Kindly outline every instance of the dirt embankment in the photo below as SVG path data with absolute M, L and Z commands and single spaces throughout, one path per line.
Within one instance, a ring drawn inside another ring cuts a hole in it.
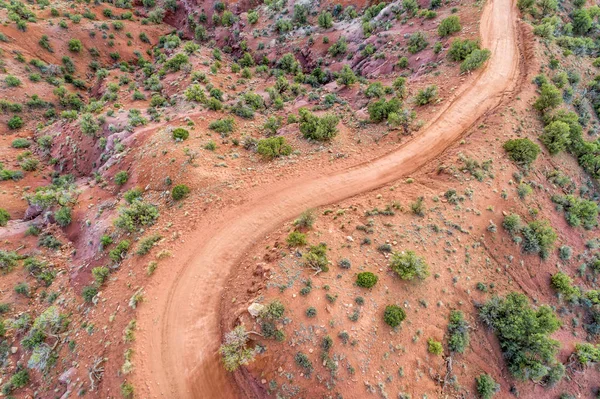
M 493 0 L 486 5 L 481 24 L 482 45 L 492 51 L 491 59 L 469 87 L 463 87 L 439 114 L 423 129 L 423 133 L 396 151 L 372 162 L 339 173 L 318 177 L 316 173 L 260 192 L 250 192 L 240 205 L 214 217 L 189 237 L 187 247 L 179 252 L 168 275 L 163 274 L 147 287 L 147 294 L 153 301 L 141 310 L 138 321 L 141 330 L 136 349 L 139 359 L 136 377 L 141 396 L 151 396 L 186 398 L 211 397 L 236 397 L 240 394 L 220 364 L 217 351 L 221 336 L 220 319 L 221 305 L 220 296 L 227 276 L 255 243 L 281 224 L 308 208 L 337 202 L 345 198 L 371 190 L 407 175 L 436 158 L 482 116 L 491 111 L 502 101 L 510 97 L 515 84 L 519 81 L 520 63 L 518 44 L 517 12 L 514 3 L 508 0 Z

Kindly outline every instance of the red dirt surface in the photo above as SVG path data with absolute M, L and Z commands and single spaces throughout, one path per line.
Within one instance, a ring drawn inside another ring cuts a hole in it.
M 367 164 L 359 165 L 348 170 L 316 178 L 318 173 L 287 181 L 275 187 L 245 194 L 239 204 L 207 217 L 204 226 L 185 239 L 189 244 L 177 251 L 174 264 L 168 272 L 163 272 L 145 288 L 152 302 L 141 310 L 138 320 L 140 332 L 136 347 L 139 360 L 135 380 L 143 396 L 155 395 L 161 397 L 193 398 L 200 397 L 234 397 L 240 395 L 219 363 L 217 351 L 221 336 L 220 321 L 221 293 L 228 275 L 255 243 L 270 232 L 305 209 L 338 202 L 353 195 L 371 190 L 410 174 L 437 157 L 450 145 L 462 137 L 465 131 L 504 100 L 509 99 L 523 69 L 518 50 L 517 12 L 514 4 L 507 0 L 494 0 L 486 5 L 481 24 L 482 45 L 492 51 L 491 59 L 483 70 L 477 73 L 468 86 L 461 87 L 417 137 L 403 145 L 399 150 Z

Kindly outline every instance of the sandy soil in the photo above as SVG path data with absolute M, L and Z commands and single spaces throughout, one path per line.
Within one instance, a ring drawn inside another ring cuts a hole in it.
M 514 4 L 508 0 L 493 0 L 486 5 L 481 24 L 482 45 L 492 51 L 491 59 L 470 86 L 459 89 L 454 97 L 424 129 L 423 133 L 394 152 L 369 163 L 341 172 L 319 177 L 318 171 L 301 178 L 295 178 L 275 187 L 251 191 L 243 197 L 241 204 L 208 218 L 209 222 L 186 239 L 188 245 L 177 254 L 167 278 L 156 279 L 145 289 L 152 302 L 140 311 L 138 322 L 140 331 L 136 346 L 138 361 L 135 379 L 140 397 L 169 397 L 186 398 L 209 397 L 235 397 L 241 395 L 218 361 L 217 350 L 221 338 L 220 321 L 221 293 L 227 276 L 255 243 L 281 224 L 308 208 L 334 203 L 354 195 L 371 190 L 410 174 L 438 156 L 482 116 L 491 111 L 504 100 L 508 99 L 519 80 L 521 63 L 518 49 L 517 14 Z

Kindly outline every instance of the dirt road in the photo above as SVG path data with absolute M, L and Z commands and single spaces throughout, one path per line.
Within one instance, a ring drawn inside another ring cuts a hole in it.
M 511 93 L 519 76 L 519 60 L 516 7 L 512 0 L 489 0 L 484 10 L 481 23 L 482 45 L 492 51 L 491 59 L 470 86 L 462 88 L 455 98 L 413 139 L 396 151 L 367 164 L 363 164 L 345 171 L 312 179 L 299 179 L 246 194 L 243 204 L 209 220 L 208 224 L 186 238 L 187 245 L 169 266 L 169 277 L 154 280 L 146 290 L 148 303 L 142 306 L 138 320 L 140 330 L 136 347 L 136 387 L 140 397 L 181 398 L 234 398 L 239 396 L 219 361 L 217 351 L 221 338 L 219 323 L 220 295 L 228 274 L 255 242 L 288 220 L 293 218 L 306 209 L 333 203 L 376 188 L 406 176 L 437 157 L 481 117 L 492 110 Z

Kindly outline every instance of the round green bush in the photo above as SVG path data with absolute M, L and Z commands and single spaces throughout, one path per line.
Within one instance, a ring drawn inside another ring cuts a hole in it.
M 67 207 L 63 207 L 56 211 L 54 216 L 56 221 L 61 227 L 65 227 L 69 225 L 71 223 L 72 219 L 72 215 L 71 208 Z
M 176 200 L 180 200 L 184 198 L 188 195 L 190 191 L 189 187 L 183 184 L 179 184 L 181 185 L 176 185 L 172 190 L 171 194 L 173 199 Z
M 0 226 L 4 227 L 5 225 L 6 227 L 7 223 L 10 219 L 10 215 L 5 209 L 1 208 L 0 209 Z
M 119 172 L 115 174 L 114 179 L 115 184 L 119 185 L 120 186 L 124 185 L 127 181 L 129 177 L 128 173 L 125 171 L 119 171 Z
M 14 115 L 16 116 L 14 116 L 8 120 L 8 125 L 9 129 L 13 130 L 18 129 L 22 127 L 24 123 L 21 117 Z
M 187 140 L 189 137 L 189 131 L 183 128 L 177 128 L 173 130 L 172 135 L 175 140 Z
M 384 315 L 384 319 L 385 323 L 392 327 L 396 327 L 400 325 L 402 321 L 406 319 L 406 314 L 403 309 L 396 305 L 389 305 L 385 308 Z
M 377 282 L 378 281 L 378 277 L 374 274 L 370 272 L 362 272 L 357 275 L 357 277 L 356 284 L 360 287 L 366 288 L 370 288 L 374 286 Z

